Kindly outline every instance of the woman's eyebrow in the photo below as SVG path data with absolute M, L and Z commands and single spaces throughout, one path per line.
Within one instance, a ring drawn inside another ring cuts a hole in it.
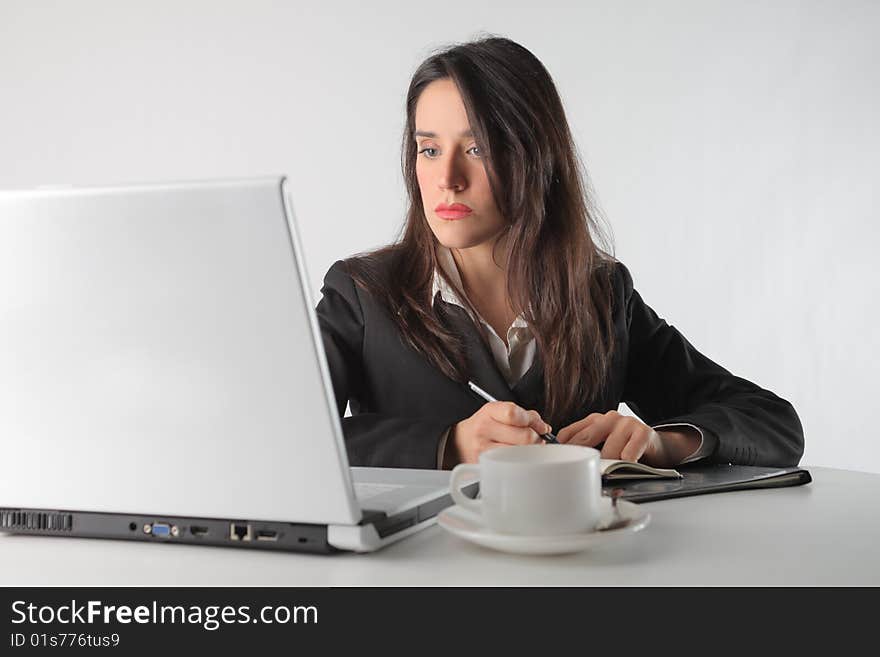
M 420 137 L 437 138 L 437 134 L 433 132 L 416 130 L 414 134 L 415 137 Z M 462 137 L 473 137 L 473 133 L 471 129 L 462 132 L 459 136 Z

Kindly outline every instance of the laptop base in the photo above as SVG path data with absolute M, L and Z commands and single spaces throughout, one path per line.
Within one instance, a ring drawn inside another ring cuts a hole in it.
M 38 509 L 3 508 L 0 512 L 0 532 L 37 535 L 132 540 L 157 543 L 171 543 L 319 553 L 333 553 L 341 551 L 328 543 L 328 526 L 322 525 L 243 520 L 233 520 L 130 514 L 102 513 Z M 375 520 L 375 517 L 367 518 L 365 513 L 365 521 Z
M 0 508 L 0 533 L 131 540 L 157 543 L 201 545 L 329 554 L 349 551 L 368 552 L 411 534 L 414 530 L 435 523 L 437 514 L 452 503 L 451 497 L 447 494 L 392 515 L 379 511 L 363 510 L 361 522 L 353 526 L 329 525 L 240 519 L 227 519 L 72 511 L 52 509 L 18 508 Z M 474 482 L 463 487 L 464 494 L 474 497 L 479 485 Z

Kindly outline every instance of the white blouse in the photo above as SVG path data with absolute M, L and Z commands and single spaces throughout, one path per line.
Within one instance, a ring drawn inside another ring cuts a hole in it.
M 482 324 L 487 330 L 490 348 L 497 366 L 511 388 L 528 370 L 534 362 L 536 341 L 532 332 L 522 315 L 516 317 L 506 333 L 507 343 L 502 339 L 491 325 L 477 313 L 474 319 Z M 439 272 L 434 271 L 432 299 L 436 300 L 438 293 L 443 302 L 457 305 L 468 310 L 455 288 L 451 287 Z M 437 256 L 440 266 L 446 274 L 463 293 L 464 286 L 458 269 L 450 249 L 438 244 Z

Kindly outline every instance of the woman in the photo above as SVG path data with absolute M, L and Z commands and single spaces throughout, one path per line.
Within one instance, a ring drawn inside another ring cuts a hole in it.
M 340 416 L 349 402 L 353 414 L 341 420 L 351 465 L 435 468 L 476 461 L 482 451 L 499 446 L 535 443 L 555 426 L 559 442 L 599 447 L 603 458 L 621 458 L 666 467 L 702 459 L 714 462 L 783 466 L 797 464 L 803 452 L 803 431 L 791 403 L 730 373 L 698 352 L 677 330 L 658 317 L 634 289 L 629 270 L 596 245 L 597 227 L 560 99 L 548 71 L 528 50 L 506 38 L 490 38 L 452 47 L 430 57 L 415 72 L 408 91 L 403 167 L 410 203 L 401 241 L 374 252 L 335 263 L 327 274 L 317 310 Z M 468 389 L 471 380 L 500 401 L 485 403 Z M 640 417 L 621 416 L 616 409 L 622 400 Z

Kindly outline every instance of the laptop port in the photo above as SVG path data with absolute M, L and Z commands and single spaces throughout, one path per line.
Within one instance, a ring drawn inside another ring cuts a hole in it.
M 278 537 L 278 532 L 271 530 L 258 530 L 256 534 L 257 541 L 277 541 Z
M 172 526 L 166 523 L 153 523 L 150 525 L 145 525 L 144 532 L 160 538 L 167 538 L 173 535 L 177 536 L 178 530 L 176 526 Z
M 252 530 L 249 524 L 230 523 L 230 532 L 229 539 L 235 541 L 252 541 Z
M 193 536 L 197 536 L 199 537 L 204 536 L 208 534 L 208 528 L 199 526 L 191 526 L 190 531 Z

